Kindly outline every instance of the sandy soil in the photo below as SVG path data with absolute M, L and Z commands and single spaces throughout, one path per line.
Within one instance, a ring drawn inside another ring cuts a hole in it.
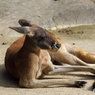
M 50 87 L 44 88 L 30 89 L 24 88 L 20 88 L 18 84 L 18 81 L 13 78 L 6 70 L 4 66 L 4 58 L 6 50 L 13 41 L 17 39 L 18 38 L 4 37 L 0 37 L 0 95 L 95 95 L 95 93 L 92 92 L 92 84 L 95 78 L 95 76 L 93 74 L 85 72 L 80 72 L 80 73 L 78 72 L 72 73 L 61 75 L 50 77 L 45 77 L 45 79 L 54 79 L 52 80 L 60 79 L 64 81 L 64 79 L 79 80 L 83 80 L 87 81 L 87 83 L 85 87 L 83 88 L 77 88 L 61 86 Z M 85 31 L 79 31 L 76 33 L 69 32 L 69 34 L 61 31 L 62 32 L 56 33 L 57 36 L 61 38 L 65 41 L 73 45 L 73 44 L 80 48 L 84 50 L 95 54 L 95 36 L 94 38 L 95 33 L 93 29 L 93 31 L 88 31 L 88 29 L 85 33 Z

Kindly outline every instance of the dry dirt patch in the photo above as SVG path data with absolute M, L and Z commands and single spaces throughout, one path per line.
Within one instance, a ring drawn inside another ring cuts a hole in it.
M 20 88 L 18 84 L 18 81 L 14 79 L 14 78 L 9 75 L 4 66 L 4 58 L 6 50 L 12 42 L 16 40 L 18 38 L 6 37 L 0 37 L 0 94 L 3 95 L 18 95 L 16 94 L 21 95 L 28 95 L 32 94 L 33 95 L 95 95 L 95 93 L 92 92 L 92 84 L 95 78 L 95 76 L 93 74 L 85 72 L 80 72 L 72 73 L 61 75 L 56 76 L 52 77 L 45 77 L 45 79 L 51 79 L 56 80 L 54 79 L 59 79 L 64 81 L 64 79 L 79 80 L 84 80 L 88 82 L 86 86 L 83 88 L 77 88 L 61 86 L 54 87 L 40 88 L 34 89 Z M 95 39 L 94 34 L 95 36 L 95 31 L 94 26 L 90 26 L 89 28 L 87 27 L 83 28 L 84 26 L 82 28 L 82 25 L 80 29 L 80 27 L 78 28 L 79 27 L 74 28 L 70 28 L 61 30 L 61 32 L 54 32 L 56 35 L 57 36 L 61 38 L 65 41 L 73 45 L 75 45 L 80 48 L 86 51 L 91 52 L 95 54 Z M 66 32 L 67 30 L 72 31 L 70 32 Z M 4 43 L 6 44 L 3 44 Z

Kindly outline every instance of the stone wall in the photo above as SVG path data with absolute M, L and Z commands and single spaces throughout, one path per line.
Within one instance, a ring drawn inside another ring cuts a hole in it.
M 26 19 L 31 21 L 31 23 L 34 23 L 41 26 L 41 27 L 49 29 L 54 29 L 59 28 L 70 27 L 78 25 L 88 25 L 95 24 L 95 0 L 0 0 L 0 35 L 3 36 L 20 36 L 20 35 L 7 27 L 12 26 L 19 26 L 17 21 L 20 19 Z

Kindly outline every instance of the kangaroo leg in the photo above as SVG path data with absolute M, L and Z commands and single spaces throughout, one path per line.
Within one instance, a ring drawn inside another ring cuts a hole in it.
M 70 72 L 80 71 L 81 73 L 81 71 L 90 72 L 94 74 L 95 74 L 95 68 L 93 68 L 89 66 L 55 66 L 55 69 L 51 70 L 53 71 L 48 72 L 49 75 L 53 75 L 62 74 Z
M 65 80 L 59 80 L 61 79 L 55 80 L 46 80 L 36 79 L 37 71 L 37 65 L 35 70 L 35 68 L 30 69 L 32 68 L 28 69 L 25 73 L 24 71 L 24 75 L 22 75 L 19 82 L 20 86 L 24 87 L 33 88 L 38 88 L 45 87 L 53 85 L 62 85 L 69 86 L 78 87 L 82 87 L 87 83 L 84 81 L 76 81 L 67 79 Z
M 67 52 L 60 52 L 57 57 L 57 55 L 56 54 L 55 59 L 55 60 L 61 63 L 65 63 L 71 65 L 76 65 L 89 66 L 88 64 L 80 59 L 74 55 L 71 54 Z M 59 56 L 59 57 L 58 58 L 58 56 Z
M 87 66 L 87 64 L 95 63 L 95 54 L 92 54 L 82 50 L 74 46 L 72 46 L 67 43 L 66 43 L 63 41 L 59 39 L 60 44 L 61 42 L 61 47 L 58 52 L 55 53 L 55 56 L 54 54 L 50 52 L 50 53 L 52 60 L 55 60 L 61 63 L 64 63 L 72 65 L 78 65 Z
M 22 68 L 21 74 L 22 74 L 20 78 L 19 84 L 21 85 L 19 86 L 33 88 L 46 87 L 52 85 L 62 85 L 69 86 L 78 87 L 82 87 L 87 83 L 84 81 L 76 81 L 67 79 L 65 80 L 59 80 L 61 79 L 55 80 L 42 80 L 37 78 L 38 73 L 39 74 L 38 70 L 39 71 L 39 66 L 36 62 L 35 64 L 31 64 L 31 66 L 29 63 L 28 69 L 25 69 L 24 67 L 24 72 Z M 50 63 L 49 63 L 48 67 L 44 70 L 48 71 L 46 70 L 50 71 L 48 70 L 52 71 L 54 68 L 52 69 L 51 69 L 53 67 L 54 65 Z M 40 72 L 41 74 L 42 72 L 43 71 Z M 58 67 L 54 67 L 56 68 Z M 49 68 L 50 68 L 50 69 L 47 69 Z
M 38 88 L 47 87 L 53 85 L 63 85 L 72 87 L 76 87 L 80 88 L 84 86 L 86 83 L 85 81 L 74 81 L 69 79 L 59 80 L 61 79 L 51 80 L 43 80 L 35 79 L 34 81 L 28 82 L 25 86 L 25 87 L 34 88 Z
M 66 52 L 62 52 L 61 54 L 60 52 L 60 57 L 57 57 L 56 60 L 57 61 L 64 64 L 65 63 L 66 64 L 73 65 L 77 65 L 86 66 L 90 66 L 95 67 L 95 64 L 93 64 L 87 63 L 80 59 L 76 56 Z
M 80 49 L 76 47 L 73 48 L 77 49 L 76 54 L 77 57 L 87 63 L 94 63 L 95 65 L 95 54 L 89 53 Z

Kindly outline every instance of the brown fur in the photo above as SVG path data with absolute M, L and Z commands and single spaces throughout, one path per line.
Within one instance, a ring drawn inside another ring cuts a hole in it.
M 66 43 L 61 40 L 56 38 L 54 34 L 50 33 L 43 29 L 33 24 L 31 26 L 29 22 L 25 20 L 21 20 L 20 23 L 22 27 L 11 27 L 11 29 L 13 29 L 19 32 L 19 33 L 28 34 L 26 35 L 14 42 L 7 50 L 5 58 L 5 65 L 6 69 L 10 72 L 11 75 L 18 79 L 19 79 L 19 85 L 23 87 L 34 87 L 32 88 L 39 87 L 44 87 L 52 85 L 63 85 L 80 87 L 85 86 L 83 85 L 87 82 L 78 82 L 71 80 L 55 80 L 57 81 L 51 80 L 41 80 L 37 79 L 40 78 L 44 76 L 45 75 L 54 75 L 59 74 L 76 71 L 88 71 L 92 73 L 94 73 L 95 71 L 92 67 L 88 66 L 82 66 L 84 67 L 78 66 L 59 66 L 53 65 L 51 60 L 55 60 L 59 62 L 68 64 L 73 65 L 77 65 L 77 64 L 81 65 L 85 65 L 88 64 L 84 62 L 80 59 L 76 57 L 78 56 L 77 54 L 78 50 L 75 48 Z M 61 49 L 60 46 L 59 41 L 61 44 Z M 44 39 L 43 41 L 43 37 L 45 37 Z
M 95 55 L 87 52 L 80 49 L 65 42 L 58 38 L 58 40 L 61 44 L 61 48 L 56 52 L 55 53 L 51 52 L 48 53 L 50 54 L 53 61 L 56 61 L 61 63 L 62 64 L 76 65 L 89 66 L 95 66 L 94 64 L 95 62 Z

